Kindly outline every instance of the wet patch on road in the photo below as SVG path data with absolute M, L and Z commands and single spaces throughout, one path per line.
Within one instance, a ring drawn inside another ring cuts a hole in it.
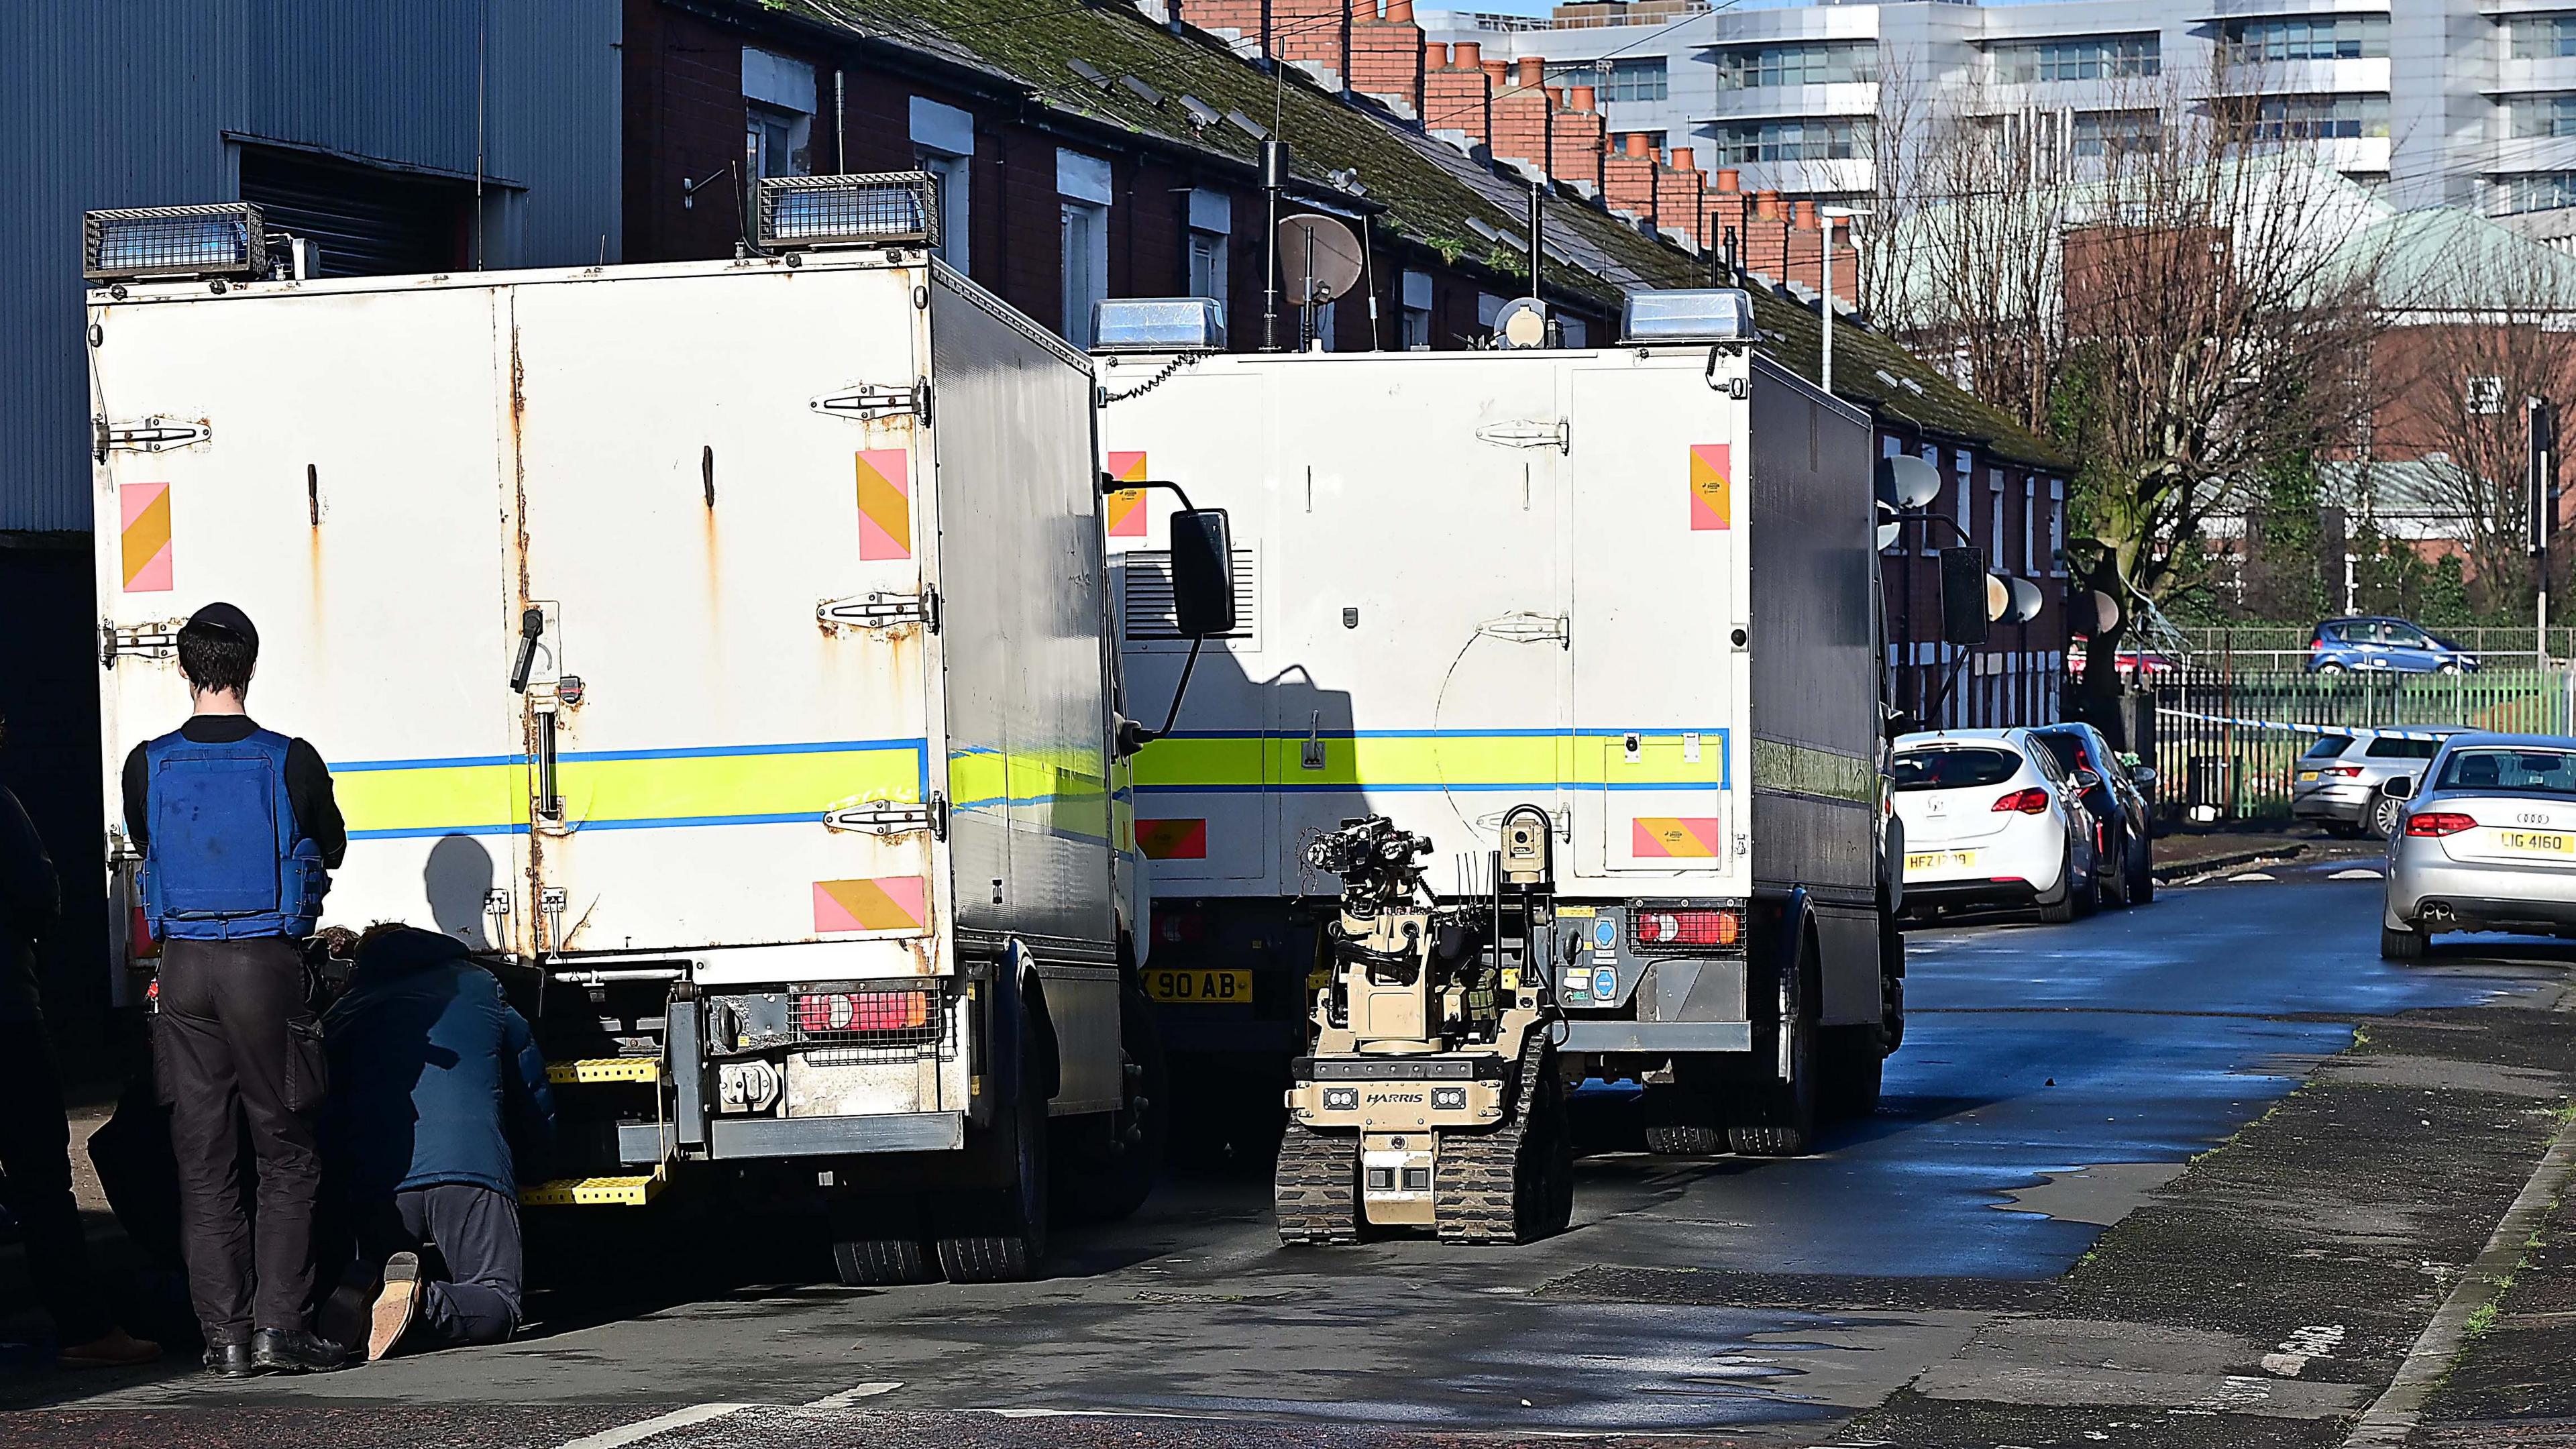
M 2186 1166 L 2183 1162 L 2166 1162 L 2098 1164 L 2045 1175 L 2038 1185 L 2007 1190 L 2004 1201 L 1993 1205 L 1999 1210 L 2031 1213 L 2053 1219 L 2106 1226 L 2117 1222 L 2155 1190 L 2179 1175 Z

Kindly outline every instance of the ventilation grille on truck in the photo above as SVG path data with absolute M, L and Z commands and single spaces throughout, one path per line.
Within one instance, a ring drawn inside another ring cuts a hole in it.
M 1114 556 L 1111 562 L 1119 580 L 1125 641 L 1131 642 L 1186 641 L 1187 637 L 1178 631 L 1168 551 L 1137 550 Z M 1232 551 L 1232 572 L 1239 624 L 1235 630 L 1210 637 L 1251 641 L 1258 648 L 1254 622 L 1260 616 L 1257 561 L 1253 549 L 1237 548 Z

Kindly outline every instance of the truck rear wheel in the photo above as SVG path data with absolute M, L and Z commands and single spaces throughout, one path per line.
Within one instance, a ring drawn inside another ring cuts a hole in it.
M 1064 1170 L 1053 1177 L 1057 1208 L 1069 1222 L 1106 1222 L 1124 1218 L 1137 1211 L 1151 1191 L 1163 1160 L 1170 1122 L 1167 1072 L 1151 1006 L 1136 984 L 1122 985 L 1120 1007 L 1124 1083 L 1122 1108 L 1104 1121 L 1098 1118 L 1065 1118 L 1058 1157 Z
M 1706 1074 L 1690 1070 L 1697 1064 L 1685 1060 L 1674 1062 L 1675 1083 L 1647 1085 L 1642 1091 L 1639 1104 L 1647 1149 L 1658 1156 L 1712 1157 L 1728 1150 L 1721 1097 L 1706 1084 Z
M 847 1287 L 874 1287 L 924 1283 L 938 1275 L 923 1242 L 916 1202 L 905 1199 L 896 1201 L 844 1200 L 831 1205 L 832 1256 L 837 1280 Z
M 1741 1121 L 1730 1121 L 1727 1130 L 1730 1146 L 1738 1155 L 1782 1157 L 1802 1155 L 1810 1149 L 1817 1122 L 1819 1058 L 1811 997 L 1816 952 L 1812 937 L 1804 937 L 1784 980 L 1785 989 L 1767 1046 L 1777 1054 L 1781 1033 L 1788 1033 L 1790 1076 L 1786 1082 L 1777 1079 L 1777 1056 L 1772 1057 L 1768 1079 L 1752 1086 L 1746 1094 L 1749 1109 Z
M 945 1231 L 934 1242 L 942 1274 L 952 1283 L 1021 1281 L 1032 1277 L 1046 1252 L 1049 1208 L 1047 1088 L 1037 1041 L 1024 1041 L 1019 1076 L 1021 1097 L 1011 1124 L 1013 1157 L 1011 1180 L 1002 1186 L 948 1194 L 939 1208 L 938 1226 Z

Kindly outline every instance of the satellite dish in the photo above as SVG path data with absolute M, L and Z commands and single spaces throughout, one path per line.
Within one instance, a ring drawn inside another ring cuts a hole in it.
M 2091 628 L 2081 631 L 2096 637 L 2118 628 L 2123 613 L 2117 600 L 2103 591 L 2095 590 L 2085 596 L 2087 610 L 2091 615 Z
M 1546 344 L 1547 314 L 1543 304 L 1531 298 L 1519 298 L 1506 305 L 1497 316 L 1494 333 L 1497 345 L 1509 349 L 1537 348 Z
M 1926 506 L 1939 496 L 1942 484 L 1940 472 L 1932 463 L 1908 453 L 1881 458 L 1877 466 L 1876 492 L 1902 511 L 1912 511 Z
M 1901 534 L 1902 524 L 1892 521 L 1885 521 L 1878 524 L 1876 547 L 1882 552 L 1896 545 Z
M 2039 587 L 2028 579 L 2014 578 L 2007 581 L 2013 599 L 2008 620 L 2015 623 L 2028 623 L 2039 615 L 2043 606 L 2043 598 Z
M 1986 614 L 1989 622 L 2002 621 L 2009 612 L 2012 604 L 2012 592 L 2009 581 L 2002 576 L 1989 572 L 1985 576 L 1986 590 Z
M 1362 250 L 1351 230 L 1337 219 L 1315 215 L 1297 215 L 1280 220 L 1275 239 L 1282 285 L 1292 305 L 1314 306 L 1348 294 L 1361 276 Z

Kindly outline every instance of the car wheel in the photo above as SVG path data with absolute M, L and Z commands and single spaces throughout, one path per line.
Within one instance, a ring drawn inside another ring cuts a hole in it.
M 2409 928 L 2391 928 L 2384 925 L 2381 931 L 2380 953 L 2383 959 L 2393 961 L 2409 961 L 2420 960 L 2425 956 L 2429 942 L 2427 933 Z
M 2406 802 L 2389 796 L 2381 796 L 2372 803 L 2368 824 L 2368 832 L 2380 840 L 2392 839 L 2401 827 L 2406 813 Z
M 2341 675 L 2347 672 L 2346 667 L 2338 662 L 2329 661 L 2318 665 L 2316 672 L 2322 675 Z
M 2455 661 L 2446 661 L 2437 667 L 2435 673 L 2446 676 L 2457 676 L 2463 673 L 2462 667 Z
M 2044 924 L 2070 924 L 2077 916 L 2077 896 L 2071 850 L 2061 862 L 2062 895 L 2056 903 L 2042 903 L 2037 914 Z
M 2154 902 L 2156 887 L 2151 851 L 2142 851 L 2135 868 L 2129 891 L 2129 899 L 2132 906 L 2141 906 Z

